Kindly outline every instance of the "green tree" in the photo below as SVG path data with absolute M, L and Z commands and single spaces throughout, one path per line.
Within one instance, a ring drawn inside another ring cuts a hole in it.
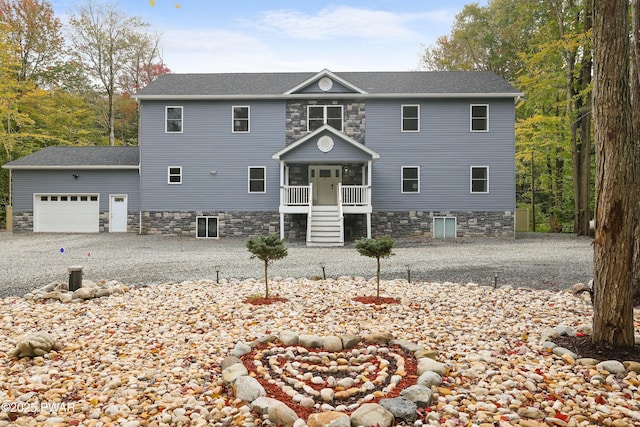
M 540 208 L 537 215 L 547 220 L 554 219 L 572 227 L 577 234 L 588 234 L 593 202 L 592 181 L 591 67 L 592 59 L 591 32 L 592 0 L 543 0 L 535 2 L 524 2 L 517 0 L 490 0 L 486 6 L 467 5 L 457 17 L 450 35 L 441 37 L 435 45 L 426 49 L 423 61 L 424 68 L 443 70 L 492 70 L 515 85 L 526 95 L 517 105 L 516 142 L 517 202 Z
M 377 286 L 376 296 L 379 301 L 380 297 L 380 281 L 381 259 L 388 258 L 393 255 L 392 250 L 394 244 L 394 240 L 388 237 L 382 237 L 373 239 L 367 238 L 362 238 L 355 241 L 354 246 L 361 255 L 369 257 L 376 258 L 377 264 L 376 276 Z
M 150 37 L 142 30 L 149 26 L 139 18 L 127 16 L 117 9 L 115 5 L 98 3 L 94 0 L 87 0 L 85 4 L 78 6 L 75 15 L 71 17 L 70 24 L 72 29 L 71 40 L 74 50 L 75 59 L 84 66 L 87 73 L 96 83 L 106 98 L 106 106 L 104 114 L 105 126 L 108 130 L 110 145 L 115 145 L 116 119 L 116 97 L 120 88 L 119 83 L 132 63 L 139 64 L 141 50 L 151 49 L 145 57 L 145 61 L 152 61 L 159 51 L 157 43 L 149 43 Z
M 274 261 L 284 258 L 288 255 L 287 249 L 284 245 L 284 240 L 281 240 L 277 234 L 273 234 L 266 236 L 260 236 L 248 239 L 246 246 L 249 251 L 253 254 L 250 258 L 258 258 L 264 262 L 265 286 L 265 298 L 269 298 L 268 271 L 268 265 Z

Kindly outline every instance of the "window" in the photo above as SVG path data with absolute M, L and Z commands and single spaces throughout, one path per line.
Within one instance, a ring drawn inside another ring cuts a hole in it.
M 434 217 L 433 224 L 433 238 L 457 238 L 456 229 L 457 221 L 455 217 Z
M 233 127 L 232 131 L 235 133 L 249 132 L 250 128 L 249 124 L 250 110 L 249 106 L 233 106 Z
M 248 183 L 250 193 L 266 193 L 266 178 L 265 180 L 266 172 L 266 167 L 249 167 L 248 178 L 249 182 Z
M 196 234 L 196 238 L 218 238 L 218 217 L 214 216 L 197 216 L 196 219 L 196 227 L 197 225 Z
M 419 132 L 419 105 L 402 105 L 402 132 Z
M 326 124 L 327 124 L 340 131 L 342 131 L 343 123 L 343 113 L 342 106 L 328 105 L 310 105 L 308 108 L 308 130 L 311 131 L 315 130 Z
M 473 105 L 473 103 L 470 107 L 470 127 L 472 132 L 487 132 L 489 129 L 488 122 L 489 106 L 485 104 L 486 105 Z
M 408 167 L 402 167 L 402 193 L 419 193 L 419 167 L 415 166 Z
M 171 184 L 181 184 L 182 182 L 182 167 L 180 166 L 172 166 L 168 167 L 168 183 Z
M 168 133 L 182 133 L 183 128 L 182 124 L 183 116 L 183 107 L 166 107 L 166 127 L 165 131 Z
M 471 169 L 471 180 L 470 184 L 471 188 L 471 193 L 489 193 L 489 174 L 487 166 L 476 167 L 472 166 Z

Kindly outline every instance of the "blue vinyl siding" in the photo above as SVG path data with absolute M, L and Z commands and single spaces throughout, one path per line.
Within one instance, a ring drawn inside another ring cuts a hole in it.
M 243 101 L 242 105 L 251 106 L 250 133 L 232 133 L 232 106 L 239 102 L 187 101 L 183 102 L 171 101 L 171 105 L 182 105 L 184 113 L 183 134 L 166 134 L 162 123 L 164 107 L 170 103 L 146 101 L 141 104 L 141 172 L 142 210 L 151 211 L 235 210 L 250 211 L 277 211 L 279 204 L 279 165 L 270 157 L 285 145 L 285 103 L 280 101 Z M 266 193 L 250 193 L 248 191 L 248 167 L 266 166 Z M 167 166 L 182 166 L 182 185 L 167 185 Z
M 328 152 L 323 152 L 317 148 L 317 141 L 322 135 L 317 136 L 319 137 L 308 141 L 300 146 L 293 149 L 284 155 L 282 159 L 289 162 L 298 162 L 327 163 L 343 162 L 366 161 L 372 157 L 357 147 L 343 140 L 336 136 L 330 135 L 334 142 L 333 148 Z
M 332 79 L 333 85 L 331 89 L 326 92 L 319 88 L 319 80 L 310 84 L 306 87 L 302 89 L 299 93 L 321 94 L 328 93 L 353 93 L 353 90 Z
M 367 101 L 366 145 L 382 156 L 373 166 L 372 187 L 373 209 L 381 211 L 392 210 L 440 210 L 497 211 L 515 209 L 515 184 L 514 108 L 512 99 L 502 100 L 483 99 L 465 100 L 429 100 L 420 101 L 420 132 L 402 133 L 400 129 L 402 100 Z M 489 105 L 489 132 L 470 132 L 469 119 L 471 103 L 485 103 Z M 401 166 L 420 166 L 420 194 L 401 194 Z M 490 193 L 486 194 L 470 194 L 470 166 L 488 166 Z
M 109 211 L 109 194 L 128 194 L 128 211 L 138 211 L 140 206 L 138 170 L 96 170 L 70 169 L 68 170 L 13 170 L 13 204 L 15 212 L 24 211 L 33 211 L 33 195 L 42 193 L 59 194 L 99 194 L 100 211 Z M 79 176 L 77 180 L 73 178 L 72 173 Z

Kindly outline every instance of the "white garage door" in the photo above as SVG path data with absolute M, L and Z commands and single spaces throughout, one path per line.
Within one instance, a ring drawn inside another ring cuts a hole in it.
M 43 194 L 39 195 L 35 195 L 34 206 L 34 232 L 70 232 L 87 233 L 99 231 L 99 199 L 97 194 Z

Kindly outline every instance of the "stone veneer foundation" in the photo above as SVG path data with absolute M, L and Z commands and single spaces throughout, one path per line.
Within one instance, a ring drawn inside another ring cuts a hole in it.
M 445 211 L 439 212 L 417 211 L 372 212 L 372 237 L 380 236 L 403 237 L 433 237 L 433 221 L 435 217 L 456 217 L 456 237 L 515 237 L 513 211 L 486 212 L 470 211 Z M 233 212 L 198 211 L 194 212 L 142 212 L 142 228 L 139 227 L 139 213 L 130 212 L 128 216 L 128 231 L 136 233 L 140 229 L 142 234 L 155 234 L 189 236 L 196 236 L 196 216 L 218 216 L 219 237 L 248 237 L 279 232 L 280 228 L 279 224 L 280 216 L 278 212 L 246 211 Z M 307 218 L 305 214 L 285 214 L 285 238 L 292 242 L 304 242 L 306 238 L 306 228 Z M 346 214 L 345 219 L 345 241 L 352 241 L 366 236 L 366 216 L 362 214 Z M 33 212 L 13 212 L 13 228 L 16 233 L 33 231 Z M 109 232 L 108 212 L 101 212 L 99 232 Z
M 433 221 L 435 217 L 455 217 L 457 225 L 457 237 L 514 237 L 514 216 L 512 211 L 486 212 L 458 211 L 435 212 L 417 211 L 372 212 L 372 236 L 413 237 L 420 236 L 433 237 Z M 248 237 L 262 234 L 279 233 L 279 212 L 259 212 L 245 211 L 243 212 L 143 212 L 143 233 L 153 234 L 158 233 L 168 235 L 195 235 L 196 216 L 217 216 L 219 223 L 219 237 Z M 290 241 L 304 241 L 306 236 L 306 214 L 285 214 L 285 238 Z M 345 218 L 345 239 L 349 241 L 366 236 L 366 218 L 364 214 L 353 215 L 347 214 Z
M 18 233 L 33 232 L 34 226 L 34 219 L 33 212 L 29 211 L 23 212 L 14 212 L 13 217 L 13 232 Z M 133 233 L 137 233 L 139 229 L 139 212 L 128 211 L 127 228 L 127 232 Z M 99 232 L 109 232 L 109 218 L 110 216 L 108 211 L 102 211 L 99 216 Z
M 451 211 L 441 212 L 412 211 L 406 212 L 372 212 L 371 217 L 371 236 L 390 236 L 395 238 L 410 237 L 433 238 L 433 218 L 438 217 L 456 217 L 456 237 L 515 237 L 514 224 L 515 219 L 513 211 L 486 212 Z M 140 230 L 142 234 L 161 234 L 171 236 L 196 236 L 196 218 L 200 216 L 211 216 L 218 217 L 219 237 L 247 237 L 280 232 L 280 214 L 276 212 L 256 212 L 252 211 L 234 212 L 217 212 L 198 211 L 194 212 L 142 212 L 142 227 L 139 226 L 140 215 L 136 212 L 129 212 L 128 223 L 128 232 L 135 233 Z M 304 242 L 306 237 L 307 216 L 303 214 L 285 214 L 285 239 L 291 242 Z M 347 215 L 345 217 L 345 242 L 353 241 L 367 235 L 367 223 L 365 214 Z M 16 233 L 33 232 L 33 212 L 13 212 L 13 231 Z M 100 212 L 100 233 L 109 231 L 109 212 Z

